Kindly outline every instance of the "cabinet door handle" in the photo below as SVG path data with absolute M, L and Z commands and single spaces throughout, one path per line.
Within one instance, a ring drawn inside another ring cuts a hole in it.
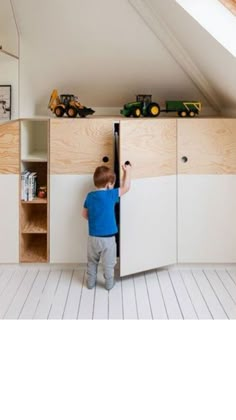
M 182 160 L 183 163 L 187 163 L 188 159 L 186 156 L 182 156 L 181 160 Z
M 109 157 L 108 156 L 104 156 L 102 160 L 103 160 L 104 164 L 105 163 L 109 162 Z

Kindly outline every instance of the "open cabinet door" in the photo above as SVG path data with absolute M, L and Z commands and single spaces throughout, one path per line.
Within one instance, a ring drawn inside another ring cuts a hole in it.
M 176 119 L 166 119 L 155 120 L 147 119 L 120 121 L 120 128 L 119 150 L 120 156 L 120 165 L 127 161 L 132 163 L 132 179 L 130 191 L 121 198 L 120 203 L 120 275 L 123 276 L 176 263 L 176 152 Z M 123 171 L 120 167 L 120 173 L 121 179 Z

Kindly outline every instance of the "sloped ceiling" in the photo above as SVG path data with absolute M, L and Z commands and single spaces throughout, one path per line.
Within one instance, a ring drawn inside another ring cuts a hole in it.
M 178 99 L 201 100 L 210 114 L 215 112 L 199 88 L 175 57 L 158 38 L 157 34 L 147 25 L 128 0 L 71 0 L 67 2 L 63 0 L 12 0 L 13 5 L 21 38 L 20 61 L 21 67 L 20 73 L 21 83 L 21 116 L 45 114 L 49 97 L 52 89 L 57 87 L 60 93 L 75 93 L 85 105 L 97 108 L 120 107 L 126 102 L 134 99 L 136 93 L 152 93 L 154 99 L 163 104 L 166 99 Z M 236 108 L 235 61 L 190 17 L 172 0 L 147 0 L 150 6 L 155 9 L 184 47 L 219 97 L 220 102 L 230 108 Z

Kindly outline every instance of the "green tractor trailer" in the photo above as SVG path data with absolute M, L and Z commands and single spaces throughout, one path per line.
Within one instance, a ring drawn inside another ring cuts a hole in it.
M 120 113 L 126 117 L 131 117 L 137 118 L 141 116 L 148 117 L 156 117 L 162 112 L 175 112 L 181 117 L 194 117 L 200 113 L 202 107 L 200 102 L 196 101 L 166 101 L 165 104 L 166 108 L 161 110 L 158 103 L 152 101 L 152 95 L 136 95 L 136 101 L 132 102 L 126 103 Z

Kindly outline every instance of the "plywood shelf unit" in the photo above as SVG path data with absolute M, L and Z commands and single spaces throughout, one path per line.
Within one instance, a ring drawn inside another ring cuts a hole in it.
M 29 173 L 36 172 L 37 176 L 37 183 L 36 195 L 32 200 L 28 201 L 27 185 L 26 188 L 26 193 L 24 197 L 22 195 L 22 189 L 24 189 L 24 181 L 21 180 L 20 215 L 20 262 L 49 262 L 49 256 L 48 247 L 49 239 L 49 212 L 48 203 L 49 205 L 48 176 L 49 170 L 48 166 L 49 120 L 25 119 L 21 121 L 20 134 L 21 132 L 21 172 L 28 171 Z M 38 189 L 43 186 L 47 186 L 47 198 L 37 198 Z

